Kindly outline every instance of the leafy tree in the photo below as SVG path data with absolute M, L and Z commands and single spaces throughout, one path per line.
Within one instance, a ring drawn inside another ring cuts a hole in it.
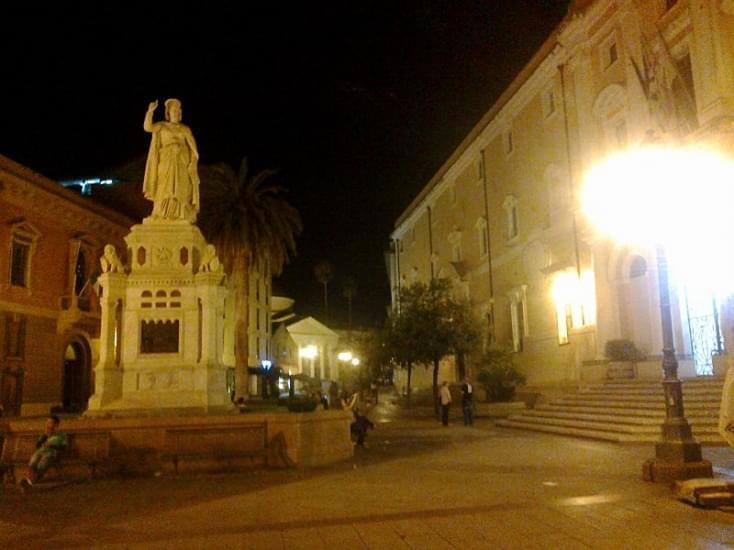
M 440 360 L 449 354 L 464 355 L 475 349 L 479 341 L 479 329 L 471 314 L 469 305 L 465 302 L 454 299 L 451 295 L 451 283 L 446 279 L 434 279 L 427 283 L 418 282 L 403 290 L 401 297 L 401 313 L 390 321 L 386 340 L 395 360 L 408 366 L 409 385 L 412 365 L 416 363 L 433 364 L 433 384 L 434 406 L 438 414 L 438 376 Z
M 298 211 L 283 198 L 284 188 L 272 183 L 270 178 L 277 172 L 267 169 L 250 176 L 247 159 L 243 158 L 238 173 L 225 163 L 215 165 L 202 171 L 201 178 L 202 210 L 200 218 L 200 224 L 207 240 L 215 245 L 234 292 L 236 381 L 235 398 L 247 396 L 249 344 L 248 332 L 249 316 L 249 281 L 251 269 L 268 261 L 271 274 L 279 275 L 291 256 L 296 253 L 296 236 L 302 231 L 302 222 Z

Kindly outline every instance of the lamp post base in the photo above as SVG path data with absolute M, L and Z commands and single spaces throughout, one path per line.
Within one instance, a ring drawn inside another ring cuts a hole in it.
M 677 461 L 670 461 L 657 458 L 646 460 L 642 467 L 643 480 L 658 483 L 666 483 L 670 484 L 676 481 L 681 481 L 696 478 L 713 478 L 712 463 L 706 460 L 701 460 L 689 462 Z

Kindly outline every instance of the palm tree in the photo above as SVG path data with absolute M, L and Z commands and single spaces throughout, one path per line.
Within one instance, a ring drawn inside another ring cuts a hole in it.
M 285 189 L 269 181 L 277 171 L 266 169 L 250 177 L 247 159 L 244 158 L 237 173 L 228 164 L 220 163 L 202 171 L 201 184 L 202 201 L 201 226 L 208 241 L 215 245 L 234 292 L 236 381 L 235 398 L 247 397 L 247 387 L 249 347 L 248 329 L 249 321 L 249 281 L 251 269 L 268 261 L 271 275 L 278 275 L 296 250 L 296 236 L 302 231 L 302 222 L 298 211 L 282 197 Z
M 334 278 L 334 267 L 332 263 L 327 260 L 322 260 L 315 265 L 314 274 L 318 282 L 320 282 L 324 287 L 324 307 L 325 317 L 328 318 L 328 283 Z
M 347 276 L 344 280 L 342 287 L 342 294 L 346 299 L 348 303 L 348 327 L 350 331 L 352 327 L 352 305 L 353 299 L 357 293 L 357 283 L 355 278 L 351 276 Z

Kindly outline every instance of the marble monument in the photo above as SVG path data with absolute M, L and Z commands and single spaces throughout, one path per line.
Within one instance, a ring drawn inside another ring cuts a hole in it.
M 181 101 L 169 98 L 165 103 L 166 121 L 154 122 L 153 117 L 158 104 L 154 102 L 149 105 L 144 121 L 144 130 L 152 134 L 143 187 L 145 197 L 153 202 L 152 214 L 133 227 L 125 239 L 127 246 L 126 265 L 122 263 L 114 246 L 107 244 L 100 262 L 103 273 L 100 277 L 102 314 L 99 361 L 95 368 L 95 392 L 89 401 L 88 414 L 94 415 L 111 411 L 173 411 L 212 412 L 233 408 L 227 390 L 227 369 L 223 362 L 224 306 L 227 292 L 224 283 L 224 274 L 214 246 L 206 242 L 195 222 L 200 207 L 197 146 L 191 131 L 182 121 Z

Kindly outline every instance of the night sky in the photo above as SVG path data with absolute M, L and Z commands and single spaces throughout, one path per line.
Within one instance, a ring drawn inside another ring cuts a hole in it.
M 225 161 L 236 165 L 246 155 L 252 168 L 279 167 L 278 181 L 289 190 L 288 199 L 300 210 L 306 227 L 299 241 L 299 255 L 276 284 L 296 300 L 296 313 L 323 318 L 322 289 L 312 273 L 316 261 L 329 259 L 337 272 L 330 286 L 330 321 L 336 325 L 346 323 L 346 300 L 341 296 L 344 277 L 356 277 L 359 291 L 354 301 L 355 324 L 380 325 L 390 298 L 383 254 L 395 220 L 495 100 L 565 14 L 567 0 L 422 1 L 418 2 L 341 2 L 339 6 L 310 2 L 301 7 L 257 8 L 248 3 L 206 3 L 204 8 L 159 7 L 136 10 L 97 6 L 3 16 L 0 50 L 4 52 L 0 90 L 0 152 L 54 179 L 108 175 L 119 167 L 144 156 L 150 142 L 141 125 L 149 101 L 175 96 L 183 100 L 184 122 L 194 130 L 203 163 Z

